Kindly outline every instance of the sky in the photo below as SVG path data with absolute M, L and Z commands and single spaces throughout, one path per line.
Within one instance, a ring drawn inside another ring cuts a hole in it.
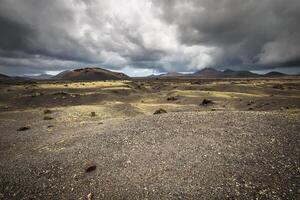
M 149 0 L 0 0 L 0 73 L 14 75 L 48 73 L 53 74 L 61 71 L 84 67 L 101 67 L 112 70 L 121 71 L 133 76 L 140 76 L 165 72 L 192 72 L 207 67 L 212 67 L 218 69 L 248 70 L 261 72 L 274 70 L 293 73 L 300 73 L 300 0 Z

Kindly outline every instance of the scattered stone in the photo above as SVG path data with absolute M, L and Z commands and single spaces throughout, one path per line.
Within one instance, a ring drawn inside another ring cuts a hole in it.
M 90 193 L 87 195 L 87 199 L 90 200 L 94 199 L 93 198 L 93 194 L 91 193 Z
M 44 95 L 42 94 L 44 93 L 36 92 L 32 94 L 31 97 L 36 97 Z
M 279 84 L 277 84 L 273 86 L 274 89 L 278 89 L 283 90 L 284 89 L 283 85 Z
M 94 117 L 96 116 L 96 113 L 95 112 L 91 112 L 91 116 Z
M 99 122 L 98 124 L 103 124 L 103 122 Z
M 69 95 L 69 93 L 62 91 L 58 92 L 53 93 L 53 95 L 60 95 L 65 96 Z
M 208 99 L 204 99 L 201 104 L 202 105 L 207 105 L 214 104 L 214 102 L 213 101 Z
M 74 94 L 70 94 L 70 97 L 75 98 L 77 96 Z
M 55 126 L 53 125 L 48 125 L 47 128 L 53 128 Z
M 48 109 L 46 109 L 45 111 L 44 109 L 44 114 L 49 114 L 53 113 L 53 111 Z
M 54 118 L 47 116 L 46 116 L 42 119 L 47 120 L 52 120 Z
M 90 172 L 95 170 L 96 168 L 96 163 L 93 161 L 88 161 L 85 166 L 85 168 L 84 166 L 85 172 Z
M 247 109 L 249 110 L 253 110 L 253 108 L 251 107 L 249 108 Z
M 157 110 L 152 114 L 160 114 L 167 113 L 167 111 L 161 108 Z
M 167 101 L 175 101 L 179 99 L 176 97 L 169 97 L 168 96 Z
M 203 83 L 200 81 L 195 81 L 190 84 L 200 85 Z
M 9 109 L 9 106 L 0 106 L 1 109 Z
M 20 127 L 20 128 L 16 130 L 18 131 L 25 131 L 30 129 L 30 126 L 26 126 L 22 127 Z
M 249 106 L 255 103 L 253 102 L 255 101 L 250 100 L 247 105 Z
M 78 181 L 79 177 L 76 173 L 75 175 L 74 173 L 73 178 L 75 181 Z

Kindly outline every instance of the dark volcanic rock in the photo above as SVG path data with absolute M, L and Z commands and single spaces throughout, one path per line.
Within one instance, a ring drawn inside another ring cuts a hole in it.
M 202 105 L 207 105 L 214 104 L 214 102 L 213 101 L 208 99 L 204 99 L 201 104 Z
M 284 89 L 283 85 L 279 84 L 277 84 L 273 86 L 274 89 L 278 89 L 283 90 Z
M 152 114 L 160 114 L 167 113 L 167 111 L 161 108 L 157 110 Z
M 18 131 L 25 131 L 30 129 L 30 126 L 26 126 L 22 127 L 20 127 L 20 128 L 16 130 Z
M 44 114 L 49 114 L 53 113 L 53 111 L 48 109 L 46 109 L 45 111 L 44 109 Z
M 168 96 L 167 101 L 174 101 L 178 100 L 178 97 L 169 97 Z
M 47 120 L 52 120 L 54 118 L 47 116 L 46 116 L 42 119 Z
M 94 117 L 96 116 L 96 113 L 95 112 L 91 112 L 91 116 Z
M 95 170 L 96 168 L 96 163 L 93 161 L 88 161 L 85 166 L 84 168 L 85 172 L 90 172 Z

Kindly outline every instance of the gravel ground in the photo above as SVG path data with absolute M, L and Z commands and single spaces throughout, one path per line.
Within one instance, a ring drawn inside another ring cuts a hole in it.
M 106 120 L 100 123 L 96 120 L 81 122 L 71 122 L 65 123 L 54 120 L 50 121 L 40 120 L 41 116 L 34 112 L 24 111 L 0 113 L 0 184 L 0 199 L 86 199 L 90 198 L 95 199 L 300 199 L 300 112 L 225 112 L 221 111 L 209 112 L 191 112 L 171 113 L 149 116 L 141 116 L 125 119 L 116 119 Z M 96 163 L 96 169 L 90 172 L 85 172 L 84 168 L 87 161 L 92 161 Z M 31 124 L 31 129 L 24 131 L 15 130 L 27 123 Z M 47 128 L 51 123 L 54 127 Z

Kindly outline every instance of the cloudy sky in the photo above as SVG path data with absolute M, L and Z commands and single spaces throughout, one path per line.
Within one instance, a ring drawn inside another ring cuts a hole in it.
M 89 66 L 100 66 L 105 68 L 124 72 L 137 76 L 161 72 L 189 72 L 208 67 L 223 69 L 261 70 L 265 71 L 277 69 L 288 72 L 300 72 L 300 0 L 149 0 L 0 0 L 0 72 L 12 75 L 47 73 L 53 73 L 63 70 Z

